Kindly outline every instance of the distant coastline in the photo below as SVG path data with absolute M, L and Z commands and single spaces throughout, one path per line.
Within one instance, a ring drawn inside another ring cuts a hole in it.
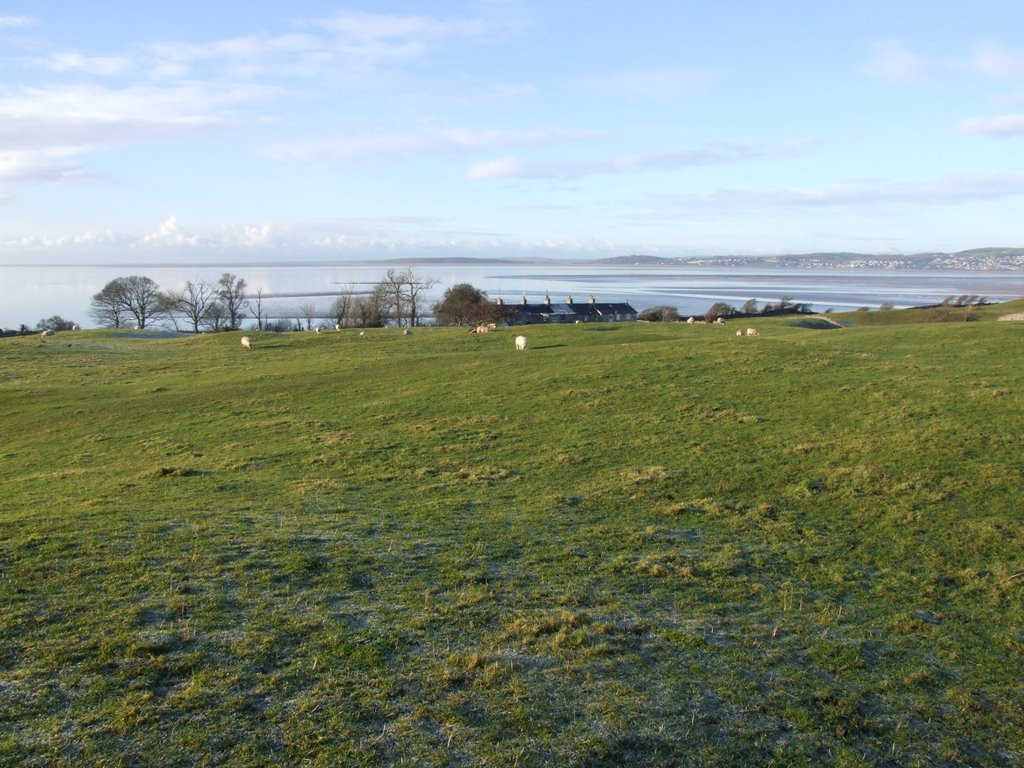
M 250 294 L 259 291 L 273 317 L 298 318 L 311 303 L 317 317 L 328 317 L 333 300 L 344 291 L 358 291 L 377 283 L 389 267 L 410 267 L 433 283 L 423 296 L 425 307 L 440 299 L 447 288 L 464 282 L 505 301 L 540 300 L 549 295 L 557 301 L 594 295 L 603 302 L 628 302 L 638 311 L 657 306 L 672 306 L 685 315 L 703 314 L 713 303 L 724 302 L 737 307 L 752 299 L 764 304 L 786 299 L 823 311 L 892 305 L 897 308 L 937 304 L 949 296 L 977 296 L 996 301 L 1024 297 L 1024 249 L 990 248 L 947 254 L 919 254 L 905 256 L 835 253 L 764 256 L 665 257 L 640 254 L 603 259 L 423 257 L 417 259 L 301 260 L 272 262 L 237 258 L 199 263 L 191 259 L 153 264 L 144 262 L 117 263 L 109 256 L 99 264 L 49 264 L 0 265 L 0 327 L 15 328 L 57 315 L 86 327 L 89 323 L 91 297 L 110 280 L 123 275 L 145 275 L 165 289 L 176 289 L 192 278 L 214 283 L 226 271 L 246 280 Z
M 497 257 L 425 256 L 411 258 L 303 259 L 282 261 L 278 259 L 237 259 L 218 261 L 163 261 L 150 264 L 144 261 L 63 262 L 14 262 L 0 266 L 17 267 L 83 267 L 119 269 L 127 266 L 169 269 L 207 269 L 214 266 L 228 269 L 298 267 L 428 265 L 501 266 L 556 265 L 622 267 L 758 267 L 796 269 L 895 270 L 1024 271 L 1024 248 L 1002 247 L 987 247 L 954 252 L 931 252 L 911 254 L 879 254 L 848 252 L 817 252 L 798 254 L 746 255 L 736 254 L 670 257 L 638 254 L 591 259 L 544 256 Z
M 890 255 L 843 252 L 824 252 L 760 256 L 742 255 L 673 258 L 644 255 L 623 256 L 597 260 L 597 263 L 625 266 L 683 266 L 706 267 L 734 266 L 751 267 L 763 266 L 777 268 L 802 269 L 941 270 L 985 271 L 1004 270 L 1024 270 L 1024 248 L 993 248 L 972 249 L 958 252 L 934 252 L 905 255 Z

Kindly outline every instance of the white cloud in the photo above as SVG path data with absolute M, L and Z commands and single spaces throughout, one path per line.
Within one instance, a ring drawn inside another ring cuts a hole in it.
M 798 187 L 762 190 L 724 189 L 705 194 L 651 196 L 631 203 L 635 213 L 629 218 L 642 221 L 671 220 L 682 217 L 774 216 L 817 211 L 831 213 L 841 212 L 879 216 L 901 214 L 910 209 L 921 209 L 938 206 L 956 206 L 1015 197 L 1024 195 L 1024 172 L 1011 172 L 1003 174 L 965 174 L 944 176 L 920 181 L 900 182 L 881 180 L 864 180 L 814 187 Z
M 83 180 L 90 177 L 80 166 L 68 159 L 75 154 L 77 150 L 66 148 L 51 148 L 43 151 L 6 150 L 0 149 L 0 183 L 5 182 L 59 183 Z
M 98 75 L 115 75 L 130 70 L 133 65 L 131 60 L 125 57 L 107 56 L 84 56 L 75 52 L 63 52 L 52 55 L 46 65 L 55 72 L 81 72 Z
M 576 161 L 552 160 L 525 162 L 511 157 L 481 162 L 471 166 L 465 175 L 471 179 L 517 178 L 522 179 L 568 178 L 573 179 L 595 174 L 616 174 L 646 171 L 666 171 L 695 166 L 733 163 L 767 157 L 785 156 L 806 151 L 811 145 L 808 141 L 774 145 L 769 144 L 716 142 L 694 150 L 671 150 L 647 153 L 624 153 L 603 161 Z
M 907 50 L 901 43 L 890 41 L 876 46 L 875 52 L 866 68 L 869 73 L 881 79 L 900 81 L 912 81 L 924 79 L 932 75 L 941 68 L 934 62 L 928 60 Z
M 412 125 L 400 131 L 391 130 L 369 131 L 323 139 L 275 145 L 267 149 L 270 156 L 308 163 L 337 162 L 363 162 L 370 159 L 399 159 L 436 154 L 464 152 L 501 147 L 545 146 L 567 142 L 592 140 L 604 135 L 603 132 L 581 129 L 513 130 L 471 129 L 425 123 Z
M 340 49 L 374 59 L 406 58 L 424 53 L 431 45 L 454 39 L 485 39 L 493 30 L 491 25 L 481 19 L 440 19 L 424 16 L 357 13 L 340 13 L 330 17 L 317 20 L 312 23 L 336 35 L 336 44 Z
M 117 89 L 88 85 L 63 85 L 46 88 L 26 88 L 14 91 L 0 89 L 0 179 L 12 183 L 63 182 L 96 178 L 82 167 L 80 158 L 86 154 L 115 146 L 142 142 L 199 137 L 225 129 L 238 119 L 230 112 L 232 107 L 255 101 L 263 95 L 257 87 L 190 83 L 171 87 L 140 86 Z
M 890 41 L 876 46 L 874 54 L 866 66 L 867 72 L 881 79 L 900 81 L 917 81 L 958 74 L 978 76 L 991 80 L 1015 80 L 1024 79 L 1024 55 L 998 46 L 988 45 L 977 48 L 972 55 L 955 58 L 931 58 L 913 52 L 900 42 Z
M 144 245 L 154 245 L 194 246 L 200 244 L 200 237 L 179 231 L 177 217 L 173 215 L 161 223 L 157 231 L 141 238 L 140 243 Z
M 195 65 L 208 63 L 223 66 L 225 73 L 232 77 L 243 79 L 251 79 L 268 72 L 277 71 L 290 72 L 322 55 L 325 42 L 317 36 L 294 34 L 273 36 L 248 36 L 218 40 L 206 43 L 194 43 L 178 41 L 154 43 L 146 49 L 150 58 L 147 63 L 153 75 L 161 79 L 178 79 L 190 76 Z
M 976 52 L 970 68 L 991 79 L 1004 80 L 1011 80 L 1024 79 L 1024 54 L 1013 52 L 997 46 L 986 46 Z
M 965 133 L 992 136 L 1000 138 L 1007 138 L 1019 136 L 1024 136 L 1024 114 L 1013 114 L 987 118 L 969 118 L 960 123 L 959 130 Z
M 334 16 L 303 22 L 309 32 L 274 35 L 251 35 L 200 43 L 168 41 L 151 44 L 146 50 L 151 58 L 149 65 L 153 74 L 159 78 L 176 79 L 190 76 L 197 65 L 223 66 L 225 73 L 233 77 L 250 78 L 269 73 L 313 75 L 319 73 L 365 75 L 385 63 L 405 62 L 419 57 L 450 40 L 485 40 L 496 28 L 482 19 L 441 19 L 423 16 L 403 16 L 366 13 L 340 13 Z
M 695 94 L 705 89 L 720 76 L 716 71 L 706 69 L 670 68 L 652 69 L 621 72 L 602 78 L 591 78 L 585 82 L 589 87 L 613 91 L 620 95 L 635 99 L 648 100 L 671 100 Z
M 28 249 L 54 249 L 80 247 L 84 246 L 117 244 L 124 245 L 128 241 L 123 236 L 119 236 L 108 230 L 97 232 L 90 232 L 56 236 L 46 236 L 32 235 L 8 239 L 0 242 L 0 248 L 15 250 Z
M 196 82 L 164 87 L 144 85 L 118 89 L 82 84 L 62 85 L 46 88 L 25 88 L 16 92 L 0 93 L 0 115 L 12 119 L 37 119 L 68 124 L 100 124 L 109 125 L 125 122 L 179 126 L 192 126 L 222 122 L 230 107 L 255 100 L 267 91 L 255 87 Z
M 34 25 L 36 22 L 34 18 L 26 16 L 0 16 L 0 28 L 16 28 L 30 26 Z

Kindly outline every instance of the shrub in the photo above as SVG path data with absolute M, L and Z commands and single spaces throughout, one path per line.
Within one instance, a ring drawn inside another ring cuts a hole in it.
M 722 302 L 717 302 L 710 307 L 705 314 L 705 321 L 710 323 L 715 321 L 718 317 L 727 317 L 736 314 L 736 309 L 732 305 Z
M 679 320 L 679 315 L 676 307 L 666 306 L 656 306 L 644 310 L 638 314 L 638 320 L 653 322 L 674 322 Z

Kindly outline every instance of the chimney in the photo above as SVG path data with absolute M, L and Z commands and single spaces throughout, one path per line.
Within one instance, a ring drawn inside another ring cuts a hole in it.
M 499 297 L 498 299 L 497 297 L 496 304 L 499 306 L 504 306 L 504 302 L 503 298 Z
M 549 295 L 545 295 L 545 299 L 544 301 L 545 305 L 550 306 L 551 304 L 551 299 Z
M 567 300 L 567 304 L 571 306 L 572 304 L 573 306 L 573 297 L 570 295 Z
M 596 302 L 595 297 L 591 294 L 589 298 L 589 304 L 594 305 Z
M 528 302 L 526 295 L 524 293 L 521 300 L 521 304 L 525 306 L 526 304 L 527 306 Z

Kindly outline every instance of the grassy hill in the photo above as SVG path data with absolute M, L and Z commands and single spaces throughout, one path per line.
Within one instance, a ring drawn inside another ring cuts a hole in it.
M 0 524 L 0 764 L 33 766 L 486 765 L 1021 765 L 1024 761 L 1024 461 L 1024 326 L 992 319 L 1021 307 L 1002 305 L 971 323 L 911 323 L 903 312 L 851 313 L 852 326 L 827 332 L 791 327 L 788 318 L 755 321 L 760 338 L 736 338 L 734 325 L 636 324 L 526 328 L 530 351 L 515 353 L 510 329 L 479 336 L 455 329 L 260 335 L 246 354 L 235 333 L 185 338 L 93 331 L 0 340 Z

